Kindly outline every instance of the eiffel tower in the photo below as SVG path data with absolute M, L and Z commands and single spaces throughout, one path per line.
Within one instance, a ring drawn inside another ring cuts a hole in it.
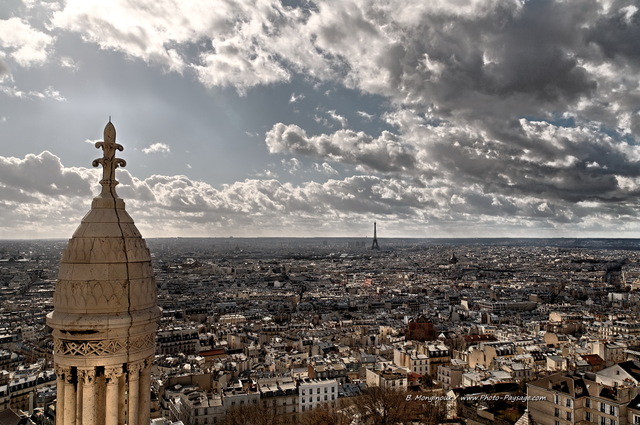
M 379 250 L 380 248 L 378 244 L 377 236 L 376 223 L 375 221 L 374 224 L 374 232 L 373 241 L 371 249 L 374 250 Z

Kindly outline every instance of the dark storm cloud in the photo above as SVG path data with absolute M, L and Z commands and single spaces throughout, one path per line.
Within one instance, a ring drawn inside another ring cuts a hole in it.
M 414 115 L 411 121 L 394 120 L 398 133 L 392 137 L 416 159 L 396 167 L 384 152 L 377 151 L 378 161 L 359 154 L 362 145 L 341 146 L 339 154 L 331 150 L 339 143 L 326 144 L 340 134 L 308 136 L 300 128 L 278 124 L 267 134 L 266 142 L 272 152 L 289 152 L 365 166 L 378 172 L 408 177 L 423 176 L 428 185 L 434 178 L 457 187 L 474 186 L 484 194 L 533 197 L 542 201 L 560 202 L 564 208 L 545 208 L 544 216 L 567 220 L 562 209 L 583 201 L 614 203 L 632 199 L 638 195 L 639 153 L 632 136 L 639 122 L 637 81 L 620 77 L 637 67 L 631 63 L 640 50 L 636 49 L 639 15 L 634 5 L 617 3 L 609 8 L 595 0 L 576 3 L 546 0 L 526 2 L 500 2 L 461 12 L 445 6 L 418 5 L 410 18 L 389 8 L 358 3 L 365 11 L 344 7 L 308 24 L 308 29 L 320 35 L 323 49 L 348 59 L 350 67 L 348 83 L 364 90 L 389 96 L 398 102 L 397 113 Z M 371 42 L 359 50 L 343 38 L 339 41 L 323 36 L 322 28 L 350 27 L 363 16 L 375 23 L 379 31 L 370 31 Z
M 619 57 L 632 62 L 636 64 L 640 64 L 640 15 L 637 5 L 630 4 L 616 9 L 614 8 L 610 14 L 601 16 L 596 20 L 595 24 L 586 34 L 586 41 L 595 43 L 600 48 L 603 55 L 609 58 L 614 58 Z
M 361 57 L 352 57 L 352 69 L 357 84 L 366 89 L 381 92 L 402 102 L 410 101 L 416 105 L 431 108 L 434 114 L 447 119 L 470 119 L 501 120 L 507 117 L 534 115 L 545 116 L 550 112 L 563 111 L 582 96 L 590 96 L 597 87 L 597 79 L 583 67 L 583 59 L 590 57 L 589 45 L 584 40 L 584 25 L 597 16 L 598 6 L 594 1 L 582 2 L 578 5 L 570 2 L 534 1 L 520 5 L 515 2 L 500 2 L 493 8 L 487 7 L 483 14 L 460 14 L 453 10 L 415 12 L 420 19 L 410 25 L 398 25 L 397 30 L 389 32 L 387 42 L 381 45 L 380 50 L 370 52 L 374 58 L 372 63 Z M 373 66 L 379 67 L 382 72 L 374 73 Z M 382 18 L 394 20 L 393 14 Z

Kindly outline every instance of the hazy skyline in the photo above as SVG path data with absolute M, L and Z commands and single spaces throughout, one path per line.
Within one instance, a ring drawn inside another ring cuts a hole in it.
M 90 0 L 48 1 L 10 0 L 0 3 L 0 238 L 69 238 L 99 190 L 100 171 L 90 165 L 102 152 L 94 147 L 110 115 L 128 167 L 118 170 L 118 191 L 144 237 L 183 236 L 372 236 L 374 220 L 380 237 L 498 237 L 503 236 L 640 237 L 639 195 L 640 181 L 640 13 L 632 1 L 504 1 L 342 0 L 338 1 L 148 0 L 101 2 Z

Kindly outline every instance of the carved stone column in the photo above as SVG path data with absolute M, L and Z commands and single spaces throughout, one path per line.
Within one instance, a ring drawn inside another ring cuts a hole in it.
M 125 425 L 126 401 L 126 393 L 127 385 L 126 376 L 124 373 L 119 377 L 118 392 L 118 425 Z
M 95 386 L 96 372 L 95 368 L 87 368 L 89 369 L 78 368 L 78 379 L 82 386 L 82 402 L 81 425 L 95 425 L 96 423 L 95 419 L 96 407 L 96 390 Z
M 64 405 L 63 412 L 57 412 L 55 414 L 62 413 L 64 419 L 56 423 L 64 425 L 76 425 L 76 382 L 73 375 L 73 368 L 69 367 L 62 367 L 64 370 L 64 382 L 63 389 Z M 58 390 L 58 394 L 61 395 L 60 390 Z
M 104 425 L 104 419 L 106 416 L 106 378 L 104 375 L 104 367 L 100 368 L 96 368 L 95 393 L 96 400 L 95 405 L 95 416 L 96 424 L 100 425 Z
M 151 375 L 151 366 L 152 362 L 151 359 L 145 359 L 142 365 L 143 366 L 140 372 L 139 406 L 139 412 L 138 421 L 139 425 L 147 425 L 150 421 L 150 397 Z
M 65 376 L 71 372 L 69 367 L 66 368 L 61 366 L 55 366 L 56 382 L 56 422 L 59 424 L 64 424 L 64 395 L 65 387 L 64 389 Z
M 105 367 L 106 391 L 105 414 L 105 425 L 118 425 L 119 413 L 119 384 L 123 371 L 121 366 L 115 367 Z
M 143 366 L 143 362 L 136 362 L 127 364 L 128 386 L 128 397 L 127 420 L 127 425 L 139 425 L 138 419 L 139 403 L 139 393 L 140 389 L 139 380 L 139 373 Z

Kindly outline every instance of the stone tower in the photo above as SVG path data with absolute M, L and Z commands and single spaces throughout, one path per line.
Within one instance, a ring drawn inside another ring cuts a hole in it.
M 149 251 L 132 219 L 125 210 L 124 202 L 116 193 L 115 168 L 126 165 L 125 160 L 115 157 L 115 152 L 124 148 L 115 142 L 116 132 L 110 121 L 104 129 L 104 141 L 96 143 L 96 148 L 103 148 L 103 157 L 93 161 L 94 166 L 103 165 L 102 192 L 93 199 L 90 210 L 82 220 L 63 253 L 54 295 L 54 310 L 47 315 L 47 323 L 53 330 L 55 372 L 57 376 L 56 425 L 148 425 L 150 410 L 150 369 L 155 350 L 155 334 L 161 311 L 156 302 L 156 287 Z

